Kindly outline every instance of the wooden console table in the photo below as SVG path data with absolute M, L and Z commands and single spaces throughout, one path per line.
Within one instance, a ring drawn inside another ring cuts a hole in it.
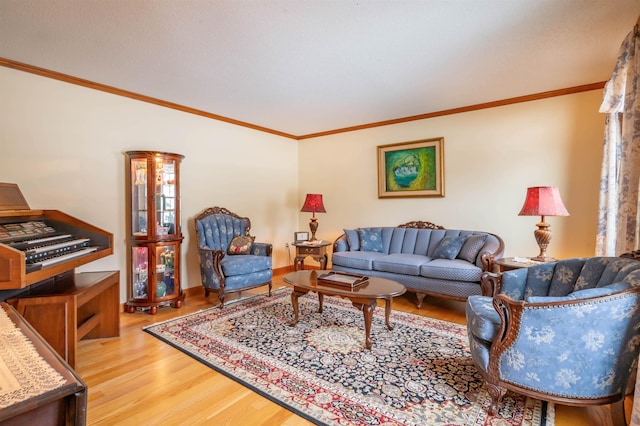
M 13 344 L 2 349 L 10 353 L 15 345 L 16 354 L 26 357 L 33 357 L 26 362 L 39 362 L 40 366 L 36 370 L 38 377 L 31 377 L 23 372 L 14 376 L 15 380 L 11 380 L 12 373 L 18 373 L 10 370 L 4 372 L 0 381 L 0 388 L 5 394 L 5 402 L 0 409 L 0 425 L 41 425 L 45 426 L 62 425 L 86 425 L 87 387 L 85 383 L 14 309 L 6 303 L 0 303 L 0 314 L 8 316 L 3 321 L 3 333 L 18 333 L 22 335 L 22 339 L 16 336 L 10 340 Z M 9 367 L 1 356 L 0 361 L 3 369 Z M 32 351 L 26 349 L 30 344 Z M 10 356 L 11 361 L 16 361 Z M 11 327 L 11 322 L 15 327 Z
M 119 271 L 109 271 L 107 272 L 90 272 L 70 274 L 68 278 L 57 281 L 54 286 L 45 286 L 34 289 L 27 295 L 7 300 L 18 312 L 53 348 L 73 369 L 76 363 L 77 342 L 83 338 L 119 337 Z

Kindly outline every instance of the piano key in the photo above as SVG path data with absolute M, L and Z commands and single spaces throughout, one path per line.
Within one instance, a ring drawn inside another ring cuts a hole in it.
M 60 256 L 47 259 L 33 264 L 38 265 L 45 267 L 53 265 L 62 262 L 70 260 L 74 258 L 78 257 L 97 251 L 98 247 L 89 247 L 83 249 Z

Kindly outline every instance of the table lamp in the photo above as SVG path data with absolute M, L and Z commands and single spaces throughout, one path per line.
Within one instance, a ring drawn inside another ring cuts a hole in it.
M 541 221 L 535 225 L 539 227 L 534 232 L 535 239 L 540 249 L 539 255 L 530 259 L 535 261 L 546 262 L 551 262 L 557 259 L 547 256 L 546 251 L 552 236 L 549 224 L 545 222 L 545 216 L 569 216 L 569 212 L 566 209 L 561 199 L 557 186 L 528 187 L 526 198 L 523 206 L 519 214 L 521 216 L 541 216 Z
M 308 241 L 316 241 L 315 235 L 318 225 L 317 219 L 314 214 L 318 212 L 322 213 L 326 213 L 323 202 L 322 194 L 307 194 L 304 204 L 302 207 L 301 212 L 312 212 L 312 216 L 309 225 L 311 233 L 311 239 Z

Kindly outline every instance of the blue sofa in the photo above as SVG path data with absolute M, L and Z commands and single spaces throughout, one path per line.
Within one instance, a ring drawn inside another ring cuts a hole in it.
M 473 296 L 468 298 L 466 305 L 467 327 L 473 360 L 484 377 L 492 400 L 489 412 L 495 414 L 506 391 L 510 390 L 537 398 L 572 405 L 600 405 L 623 401 L 629 382 L 636 376 L 630 372 L 638 354 L 640 338 L 638 327 L 640 321 L 640 260 L 614 257 L 594 257 L 562 260 L 509 271 L 500 274 L 486 273 L 482 278 L 486 286 L 493 289 L 493 296 Z
M 404 285 L 408 291 L 416 293 L 418 309 L 427 295 L 431 295 L 465 301 L 470 295 L 482 295 L 481 278 L 483 272 L 493 270 L 495 259 L 502 257 L 505 245 L 499 236 L 485 232 L 447 229 L 429 222 L 417 221 L 393 227 L 376 227 L 348 229 L 333 243 L 332 270 L 391 279 Z

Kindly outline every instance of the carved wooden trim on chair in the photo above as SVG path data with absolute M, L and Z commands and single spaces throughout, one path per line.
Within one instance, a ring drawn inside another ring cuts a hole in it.
M 499 293 L 501 288 L 502 274 L 498 273 L 488 272 L 484 272 L 481 277 L 481 291 L 483 296 L 493 297 Z
M 437 225 L 431 222 L 425 221 L 413 221 L 397 226 L 400 228 L 424 229 L 436 229 L 440 230 L 445 229 L 443 226 Z
M 512 300 L 506 296 L 500 294 L 493 296 L 493 302 L 494 308 L 500 317 L 500 328 L 496 337 L 492 343 L 490 350 L 488 370 L 486 379 L 487 387 L 491 397 L 491 401 L 488 414 L 493 415 L 497 414 L 501 401 L 507 390 L 502 384 L 500 380 L 499 367 L 499 359 L 502 354 L 508 347 L 512 345 L 519 332 L 519 327 L 521 320 L 522 313 L 525 302 Z

